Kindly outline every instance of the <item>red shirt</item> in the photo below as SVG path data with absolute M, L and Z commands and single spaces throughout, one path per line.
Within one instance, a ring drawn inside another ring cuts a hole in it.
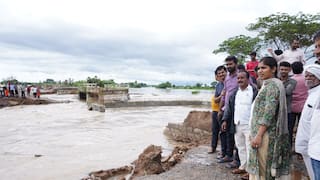
M 251 61 L 247 63 L 246 64 L 246 69 L 252 77 L 257 78 L 257 75 L 254 70 L 255 70 L 255 67 L 258 66 L 259 62 L 258 60 L 254 61 Z

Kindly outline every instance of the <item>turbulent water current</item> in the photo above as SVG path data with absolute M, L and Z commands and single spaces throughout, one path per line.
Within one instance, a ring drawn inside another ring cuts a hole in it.
M 127 165 L 137 158 L 144 148 L 151 144 L 160 145 L 164 148 L 164 154 L 168 154 L 173 147 L 163 134 L 164 127 L 170 122 L 178 123 L 183 121 L 191 110 L 209 110 L 209 107 L 173 106 L 143 107 L 106 109 L 105 113 L 92 111 L 88 111 L 86 103 L 79 101 L 77 95 L 48 95 L 43 97 L 58 100 L 70 100 L 70 103 L 39 105 L 17 106 L 0 109 L 0 178 L 3 179 L 73 179 L 79 179 L 86 176 L 89 172 L 102 169 L 116 168 L 120 166 Z M 190 91 L 183 90 L 179 91 L 164 91 L 152 89 L 130 89 L 131 98 L 139 100 L 162 99 L 199 99 L 208 101 L 211 92 L 202 92 L 196 95 L 192 95 Z

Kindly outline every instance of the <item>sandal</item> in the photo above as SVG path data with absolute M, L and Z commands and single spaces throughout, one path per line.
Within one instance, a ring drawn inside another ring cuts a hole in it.
M 249 180 L 249 173 L 247 173 L 241 176 L 241 180 Z
M 230 172 L 233 174 L 242 174 L 246 173 L 246 170 L 242 169 L 240 169 L 236 168 L 238 169 L 234 169 Z

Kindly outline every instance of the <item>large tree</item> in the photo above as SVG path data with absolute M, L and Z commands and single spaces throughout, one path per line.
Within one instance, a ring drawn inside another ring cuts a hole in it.
M 219 48 L 214 50 L 213 53 L 215 54 L 225 52 L 231 55 L 233 55 L 237 57 L 239 59 L 240 63 L 243 63 L 245 59 L 245 58 L 250 52 L 259 50 L 261 46 L 259 42 L 260 42 L 260 39 L 257 37 L 253 38 L 249 36 L 241 35 L 233 37 L 232 37 L 224 41 L 220 44 L 219 43 Z
M 95 83 L 98 85 L 96 86 L 103 87 L 106 85 L 109 86 L 115 86 L 116 84 L 113 79 L 107 80 L 102 80 L 96 76 L 92 77 L 94 78 L 88 77 L 87 79 L 87 83 Z
M 171 88 L 172 86 L 172 84 L 171 83 L 167 81 L 167 82 L 161 83 L 155 87 L 158 88 L 163 88 L 161 89 Z
M 295 15 L 290 15 L 286 13 L 282 13 L 272 14 L 268 16 L 258 18 L 257 22 L 249 24 L 246 28 L 250 31 L 258 32 L 258 37 L 262 39 L 265 45 L 271 47 L 284 50 L 288 48 L 293 40 L 298 38 L 300 41 L 301 47 L 306 49 L 308 47 L 313 44 L 312 37 L 314 33 L 320 29 L 320 13 L 314 15 L 308 14 L 304 14 L 300 12 Z

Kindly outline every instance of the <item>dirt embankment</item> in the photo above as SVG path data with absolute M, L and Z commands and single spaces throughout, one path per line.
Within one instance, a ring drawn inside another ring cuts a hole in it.
M 39 98 L 41 99 L 35 98 L 30 98 L 12 97 L 1 97 L 0 100 L 0 108 L 13 106 L 22 105 L 35 105 L 46 104 L 57 103 L 61 103 L 58 101 L 54 101 L 54 100 Z
M 162 157 L 162 147 L 153 145 L 148 146 L 131 165 L 129 165 L 117 168 L 97 171 L 89 173 L 88 177 L 83 178 L 83 180 L 94 180 L 99 179 L 103 180 L 112 179 L 130 179 L 147 175 L 158 174 L 165 172 L 169 170 L 182 160 L 186 152 L 190 149 L 201 144 L 206 144 L 210 142 L 211 120 L 211 114 L 209 111 L 205 112 L 201 111 L 191 111 L 188 115 L 183 124 L 170 124 L 166 127 L 165 134 L 171 139 L 178 142 L 183 142 L 184 144 L 175 147 L 170 155 L 166 157 Z
M 171 139 L 175 141 L 180 142 L 198 144 L 209 144 L 211 140 L 211 136 L 212 132 L 211 127 L 211 112 L 207 111 L 191 111 L 188 115 L 187 117 L 182 124 L 173 123 L 169 123 L 165 129 L 164 132 L 165 136 L 166 135 Z
M 124 166 L 117 168 L 105 170 L 96 171 L 89 173 L 89 176 L 82 179 L 83 180 L 101 180 L 114 179 L 118 180 L 133 179 L 133 178 L 147 175 L 158 174 L 165 172 L 169 170 L 182 160 L 185 154 L 192 146 L 176 146 L 170 155 L 166 157 L 162 157 L 162 150 L 161 146 L 150 145 L 140 154 L 138 159 L 134 161 L 131 165 Z

